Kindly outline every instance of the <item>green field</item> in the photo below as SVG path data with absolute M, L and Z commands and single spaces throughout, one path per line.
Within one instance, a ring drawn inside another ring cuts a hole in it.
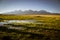
M 3 26 L 0 27 L 0 40 L 4 39 L 2 40 L 4 40 L 5 36 L 7 40 L 8 37 L 8 39 L 13 40 L 59 40 L 60 38 L 60 15 L 44 15 L 40 14 L 42 15 L 0 15 L 0 22 L 4 22 L 4 20 L 9 20 L 7 21 L 12 20 L 35 20 L 37 22 L 29 23 L 17 23 L 15 22 L 11 24 L 7 24 Z M 9 29 L 8 30 L 9 26 L 18 27 L 23 27 L 23 29 Z M 43 23 L 41 24 L 36 24 L 38 23 Z

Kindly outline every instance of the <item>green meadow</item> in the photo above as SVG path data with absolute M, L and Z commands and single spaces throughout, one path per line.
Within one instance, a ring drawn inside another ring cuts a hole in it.
M 60 38 L 60 15 L 44 15 L 40 14 L 42 15 L 0 15 L 0 22 L 7 22 L 10 20 L 28 20 L 26 21 L 31 20 L 35 21 L 33 22 L 26 22 L 28 23 L 20 22 L 21 23 L 13 22 L 8 24 L 4 24 L 4 25 L 0 27 L 0 40 L 4 40 L 4 38 L 9 40 L 9 39 L 12 40 L 59 40 Z M 4 20 L 5 20 L 6 21 L 4 21 Z M 19 30 L 19 28 L 20 28 L 20 29 Z M 5 38 L 5 37 L 6 37 L 7 38 Z

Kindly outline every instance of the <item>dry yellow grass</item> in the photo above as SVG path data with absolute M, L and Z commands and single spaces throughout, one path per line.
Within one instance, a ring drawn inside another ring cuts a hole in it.
M 60 17 L 60 15 L 46 15 L 40 14 L 42 15 L 20 15 L 23 16 L 39 16 L 50 17 Z

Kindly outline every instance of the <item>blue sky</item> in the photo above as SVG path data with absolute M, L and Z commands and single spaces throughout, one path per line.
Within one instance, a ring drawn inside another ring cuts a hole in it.
M 50 12 L 59 13 L 60 13 L 60 1 L 58 0 L 0 0 L 0 13 L 8 12 L 16 10 L 23 10 L 21 11 L 28 10 L 37 10 L 37 11 L 41 10 L 45 10 Z

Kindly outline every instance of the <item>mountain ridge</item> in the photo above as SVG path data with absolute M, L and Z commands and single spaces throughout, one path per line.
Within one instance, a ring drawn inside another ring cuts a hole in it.
M 59 16 L 60 13 L 53 13 L 43 10 L 38 11 L 28 10 L 22 11 L 20 10 L 16 11 L 15 9 L 15 11 L 4 13 L 2 14 L 21 14 L 19 15 L 24 14 L 58 14 Z

